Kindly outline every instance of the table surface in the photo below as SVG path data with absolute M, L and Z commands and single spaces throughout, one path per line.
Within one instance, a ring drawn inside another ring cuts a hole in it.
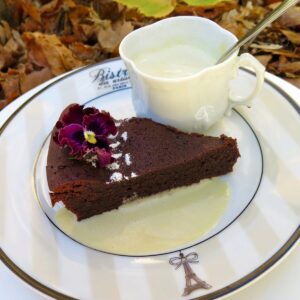
M 231 300 L 248 300 L 252 299 L 259 300 L 296 300 L 300 299 L 300 286 L 299 282 L 300 274 L 300 244 L 299 240 L 297 245 L 293 247 L 292 251 L 288 254 L 272 268 L 257 280 L 246 286 L 245 288 L 238 290 L 235 294 L 227 296 L 226 299 Z M 49 298 L 29 286 L 20 279 L 14 274 L 0 261 L 0 299 L 7 299 L 38 300 L 49 299 Z M 5 118 L 16 109 L 16 107 L 41 88 L 47 84 L 45 83 L 22 96 L 16 103 L 12 103 L 9 107 L 0 113 L 0 126 L 1 126 Z M 298 97 L 299 93 L 299 89 L 292 86 L 285 86 L 285 90 L 294 98 Z M 282 80 L 267 73 L 267 77 L 271 78 L 276 83 L 282 86 Z M 102 299 L 105 300 L 111 300 L 109 299 Z

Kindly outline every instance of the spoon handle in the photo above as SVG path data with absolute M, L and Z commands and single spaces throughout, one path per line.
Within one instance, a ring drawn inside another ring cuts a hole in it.
M 300 0 L 285 0 L 275 9 L 265 17 L 251 30 L 241 39 L 225 52 L 217 62 L 217 64 L 222 62 L 225 60 L 237 50 L 242 46 L 255 37 L 266 27 L 280 16 L 288 9 L 296 4 Z

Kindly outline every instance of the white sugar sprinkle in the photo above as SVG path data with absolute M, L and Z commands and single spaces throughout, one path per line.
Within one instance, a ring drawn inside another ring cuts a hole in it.
M 58 210 L 66 206 L 64 204 L 62 201 L 58 201 L 60 202 L 56 202 L 54 206 L 54 209 Z
M 125 142 L 127 140 L 128 136 L 127 132 L 123 132 L 121 136 Z
M 130 178 L 128 176 L 124 176 L 124 179 L 127 180 Z
M 123 177 L 123 176 L 122 174 L 118 172 L 114 172 L 110 177 L 110 180 L 114 182 L 117 181 L 121 181 Z
M 114 162 L 114 163 L 107 165 L 107 168 L 110 170 L 114 170 L 119 169 L 120 165 L 118 163 Z
M 117 148 L 120 144 L 120 142 L 118 142 L 110 144 L 110 148 L 114 149 Z
M 109 136 L 108 134 L 108 139 L 113 139 L 117 137 L 118 136 L 118 132 L 114 135 L 110 134 Z
M 112 157 L 116 159 L 120 158 L 122 155 L 122 153 L 115 153 L 117 154 L 113 154 Z
M 132 162 L 131 161 L 130 153 L 126 153 L 125 156 L 125 161 L 126 165 L 129 165 L 127 166 L 131 165 Z
M 137 174 L 133 172 L 131 172 L 131 177 L 137 177 Z

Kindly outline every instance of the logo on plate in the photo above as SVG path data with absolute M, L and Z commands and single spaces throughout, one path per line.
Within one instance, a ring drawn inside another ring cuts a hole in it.
M 173 266 L 175 266 L 175 270 L 179 269 L 182 265 L 185 273 L 185 277 L 186 285 L 183 292 L 182 296 L 186 296 L 188 295 L 195 290 L 200 289 L 207 289 L 211 288 L 211 285 L 202 280 L 195 274 L 190 265 L 190 264 L 195 263 L 199 263 L 198 258 L 198 254 L 195 252 L 190 253 L 185 256 L 180 250 L 179 257 L 174 257 L 169 260 L 169 263 Z
M 92 71 L 88 74 L 92 79 L 92 83 L 96 83 L 98 87 L 98 89 L 107 89 L 116 90 L 123 89 L 129 87 L 130 87 L 130 83 L 129 79 L 128 70 L 125 68 L 120 67 L 119 69 L 115 70 L 114 70 L 110 67 L 104 67 Z

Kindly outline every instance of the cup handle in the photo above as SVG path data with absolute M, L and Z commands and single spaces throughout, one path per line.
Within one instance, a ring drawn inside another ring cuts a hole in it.
M 237 69 L 241 67 L 249 67 L 255 71 L 256 79 L 256 85 L 253 91 L 247 96 L 241 96 L 233 94 L 230 90 L 229 97 L 229 105 L 227 109 L 226 114 L 227 116 L 231 116 L 232 108 L 239 105 L 245 105 L 250 106 L 253 99 L 260 91 L 262 87 L 264 82 L 264 78 L 265 68 L 259 61 L 250 54 L 249 53 L 245 53 L 243 54 L 236 59 L 238 59 L 237 64 Z

